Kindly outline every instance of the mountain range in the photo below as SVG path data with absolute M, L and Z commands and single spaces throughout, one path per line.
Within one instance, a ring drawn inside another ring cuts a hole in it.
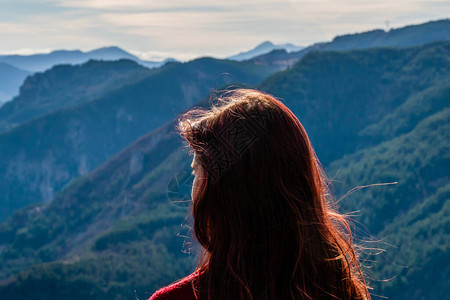
M 58 50 L 43 54 L 23 55 L 0 55 L 0 105 L 18 95 L 19 89 L 25 78 L 29 75 L 36 72 L 44 72 L 56 65 L 77 65 L 82 64 L 90 60 L 99 60 L 114 61 L 122 59 L 131 60 L 142 66 L 149 68 L 157 68 L 169 62 L 175 62 L 175 59 L 168 58 L 160 62 L 142 60 L 135 56 L 120 48 L 115 46 L 100 48 L 85 52 L 78 50 Z M 229 57 L 230 60 L 240 61 L 270 52 L 275 49 L 284 49 L 288 51 L 296 51 L 302 48 L 289 43 L 280 45 L 275 45 L 268 40 L 255 47 L 254 49 Z
M 296 63 L 307 53 L 313 51 L 347 50 L 356 49 L 364 49 L 378 47 L 403 47 L 416 46 L 437 41 L 450 40 L 450 19 L 443 19 L 420 24 L 407 26 L 399 28 L 394 28 L 387 31 L 380 29 L 359 33 L 348 34 L 335 37 L 332 41 L 317 43 L 298 51 L 290 52 L 280 49 L 252 58 L 256 63 L 270 65 L 280 70 L 286 69 Z
M 58 50 L 43 54 L 23 55 L 0 55 L 0 62 L 6 63 L 21 69 L 30 71 L 31 72 L 41 72 L 47 70 L 56 65 L 61 64 L 82 64 L 92 59 L 97 60 L 113 60 L 126 59 L 134 61 L 144 66 L 151 68 L 158 67 L 164 64 L 166 62 L 160 62 L 144 61 L 116 46 L 112 46 L 110 47 L 104 47 L 85 52 L 78 50 Z
M 27 76 L 37 72 L 43 72 L 51 68 L 56 65 L 75 65 L 82 64 L 90 60 L 99 60 L 114 61 L 122 59 L 128 59 L 148 68 L 156 68 L 161 66 L 166 63 L 174 60 L 169 58 L 162 62 L 145 61 L 117 47 L 113 46 L 111 47 L 105 47 L 85 52 L 78 50 L 59 50 L 44 54 L 22 55 L 0 55 L 0 105 L 18 95 L 19 88 Z
M 255 87 L 279 97 L 301 120 L 334 187 L 333 193 L 344 212 L 352 212 L 356 242 L 365 248 L 359 250 L 370 283 L 374 288 L 371 294 L 396 299 L 445 299 L 449 293 L 450 190 L 448 172 L 450 165 L 450 41 L 440 41 L 413 47 L 380 47 L 352 50 L 308 51 L 286 70 L 274 73 L 281 66 L 275 53 L 264 55 L 265 64 L 256 59 L 240 62 L 204 58 L 185 63 L 171 63 L 150 71 L 130 61 L 106 62 L 91 61 L 81 65 L 55 67 L 29 81 L 29 86 L 21 88 L 14 114 L 0 111 L 0 124 L 5 124 L 0 135 L 0 191 L 3 222 L 0 226 L 0 292 L 6 299 L 47 299 L 58 298 L 113 299 L 148 298 L 150 292 L 189 273 L 195 266 L 196 257 L 182 252 L 195 252 L 192 245 L 190 225 L 186 207 L 174 204 L 175 200 L 188 194 L 191 182 L 189 153 L 174 129 L 176 116 L 190 107 L 207 107 L 216 93 L 225 87 L 246 86 Z M 426 36 L 441 37 L 448 20 L 408 28 L 397 34 L 399 41 L 417 43 Z M 367 36 L 362 34 L 360 43 L 352 41 L 353 45 L 364 45 Z M 38 111 L 42 103 L 48 103 L 47 111 Z M 105 76 L 106 83 L 100 85 L 97 76 Z
M 228 57 L 228 59 L 239 61 L 251 59 L 260 64 L 269 64 L 277 70 L 282 70 L 292 65 L 308 52 L 319 50 L 332 50 L 359 49 L 374 47 L 399 46 L 413 46 L 440 40 L 446 40 L 450 38 L 450 20 L 444 19 L 417 25 L 412 25 L 386 31 L 379 29 L 360 33 L 337 36 L 332 41 L 317 43 L 308 47 L 300 47 L 289 43 L 276 45 L 267 40 L 253 49 Z M 81 64 L 91 59 L 100 60 L 111 60 L 128 59 L 148 68 L 154 68 L 159 67 L 166 63 L 176 61 L 170 58 L 160 62 L 144 61 L 120 48 L 115 46 L 110 46 L 85 52 L 78 50 L 59 50 L 46 54 L 22 55 L 0 55 L 0 62 L 8 64 L 7 70 L 4 65 L 0 65 L 0 89 L 0 105 L 16 96 L 20 85 L 27 74 L 45 71 L 58 64 Z M 22 70 L 11 71 L 11 68 L 17 68 Z M 8 77 L 5 72 L 13 75 Z M 18 71 L 22 75 L 15 75 Z

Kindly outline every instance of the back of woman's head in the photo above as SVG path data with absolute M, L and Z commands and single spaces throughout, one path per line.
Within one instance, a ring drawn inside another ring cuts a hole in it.
M 218 98 L 210 110 L 192 110 L 181 117 L 178 127 L 182 136 L 194 152 L 199 169 L 196 187 L 193 192 L 192 212 L 194 219 L 194 234 L 205 251 L 198 269 L 202 276 L 197 284 L 200 299 L 370 299 L 354 250 L 349 227 L 346 221 L 334 208 L 327 189 L 327 183 L 304 128 L 292 112 L 278 100 L 267 94 L 254 90 L 236 90 Z

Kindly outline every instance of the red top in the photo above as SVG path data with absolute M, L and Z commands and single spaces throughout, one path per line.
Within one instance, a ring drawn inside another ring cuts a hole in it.
M 192 282 L 199 274 L 195 272 L 190 275 L 180 280 L 158 290 L 148 299 L 150 300 L 196 300 L 193 289 Z

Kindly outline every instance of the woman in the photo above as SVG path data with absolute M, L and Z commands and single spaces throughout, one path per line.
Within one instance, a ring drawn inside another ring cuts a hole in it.
M 195 173 L 192 194 L 193 227 L 196 238 L 203 249 L 203 255 L 195 272 L 186 278 L 156 292 L 150 300 L 171 299 L 214 299 L 371 299 L 354 250 L 349 225 L 333 206 L 327 187 L 327 182 L 304 129 L 299 121 L 287 107 L 270 95 L 254 90 L 236 90 L 229 95 L 219 98 L 210 110 L 193 110 L 183 115 L 179 121 L 178 129 L 194 153 L 193 166 Z

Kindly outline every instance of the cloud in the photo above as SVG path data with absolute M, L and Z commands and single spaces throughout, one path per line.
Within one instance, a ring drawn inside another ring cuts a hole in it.
M 20 48 L 22 49 L 18 49 L 10 51 L 4 53 L 0 52 L 0 55 L 6 54 L 9 55 L 30 55 L 38 53 L 40 53 L 44 54 L 52 52 L 52 49 L 50 48 Z
M 109 10 L 120 9 L 121 11 L 139 9 L 143 10 L 164 11 L 183 10 L 188 9 L 191 7 L 197 9 L 202 7 L 205 8 L 211 8 L 215 10 L 222 8 L 232 8 L 241 7 L 244 5 L 250 5 L 254 6 L 271 4 L 278 5 L 284 2 L 292 2 L 288 0 L 260 0 L 262 1 L 254 0 L 247 0 L 231 2 L 212 0 L 196 0 L 160 1 L 138 0 L 129 0 L 125 1 L 119 0 L 55 0 L 54 2 L 63 7 L 80 8 L 103 9 Z

